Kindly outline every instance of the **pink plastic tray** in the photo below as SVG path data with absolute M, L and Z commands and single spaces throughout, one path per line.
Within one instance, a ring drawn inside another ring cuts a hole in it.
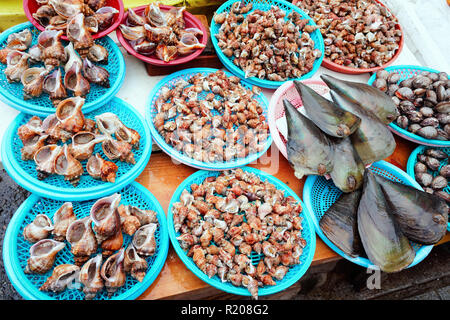
M 283 99 L 289 100 L 297 109 L 302 107 L 302 101 L 294 86 L 293 81 L 288 81 L 278 88 L 273 95 L 269 105 L 268 116 L 268 122 L 271 134 L 276 145 L 285 158 L 287 159 L 286 139 L 280 131 L 277 125 L 277 120 L 284 117 L 284 112 Z M 317 80 L 312 80 L 311 79 L 300 81 L 304 84 L 310 87 L 322 96 L 328 93 L 329 89 L 323 81 Z
M 145 62 L 153 65 L 160 66 L 171 66 L 180 64 L 185 63 L 194 59 L 200 55 L 205 48 L 199 49 L 189 55 L 176 57 L 175 59 L 168 62 L 164 62 L 164 61 L 157 58 L 153 55 L 149 56 L 142 55 L 136 52 L 132 47 L 128 41 L 123 36 L 119 28 L 117 28 L 116 33 L 119 41 L 128 53 Z M 190 13 L 184 10 L 184 17 L 186 28 L 198 28 L 203 32 L 203 36 L 199 38 L 200 43 L 206 45 L 208 38 L 208 34 L 206 29 L 204 25 L 195 17 Z M 144 5 L 133 9 L 137 14 L 141 14 L 145 9 L 148 5 Z M 160 5 L 161 11 L 168 11 L 174 7 L 172 6 Z M 124 15 L 121 23 L 124 24 L 126 23 L 128 12 L 127 11 Z

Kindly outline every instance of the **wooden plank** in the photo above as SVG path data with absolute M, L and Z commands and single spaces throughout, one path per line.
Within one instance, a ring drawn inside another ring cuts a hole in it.
M 171 246 L 169 252 L 167 260 L 160 274 L 155 281 L 138 299 L 201 299 L 217 295 L 217 290 L 197 278 L 181 261 Z M 166 213 L 173 193 L 180 184 L 189 176 L 198 170 L 178 163 L 162 152 L 152 154 L 148 165 L 136 181 L 148 188 L 160 202 Z M 267 153 L 249 166 L 257 168 L 271 174 L 285 183 L 298 195 L 302 198 L 302 192 L 305 179 L 300 180 L 295 177 L 292 169 L 288 162 L 279 152 L 274 143 Z M 397 147 L 393 155 L 386 160 L 405 170 L 408 157 L 416 145 L 396 137 Z M 317 237 L 316 249 L 312 264 L 314 266 L 342 258 Z M 450 237 L 448 233 L 441 243 L 450 241 Z

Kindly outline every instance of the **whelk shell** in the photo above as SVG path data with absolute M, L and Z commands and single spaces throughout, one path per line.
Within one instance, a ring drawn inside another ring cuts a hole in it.
M 125 251 L 124 264 L 124 271 L 130 273 L 132 276 L 134 278 L 140 282 L 142 282 L 146 274 L 147 269 L 148 265 L 147 261 L 139 256 L 134 246 L 130 243 Z
M 96 236 L 99 243 L 108 238 L 116 234 L 120 228 L 120 218 L 117 209 L 121 199 L 121 195 L 117 193 L 110 196 L 102 198 L 96 201 L 92 207 L 91 206 L 90 215 L 94 224 L 94 231 L 96 232 Z
M 64 77 L 64 84 L 66 88 L 72 91 L 75 96 L 86 96 L 90 90 L 90 84 L 88 80 L 81 74 L 82 64 L 78 63 L 73 63 L 69 70 L 66 73 Z
M 55 261 L 57 253 L 65 247 L 65 243 L 56 241 L 51 239 L 44 239 L 35 243 L 30 249 L 30 256 L 27 262 L 27 265 L 24 271 L 26 273 L 34 273 L 43 274 L 51 269 Z
M 104 87 L 108 88 L 110 87 L 109 78 L 109 73 L 105 68 L 98 66 L 94 65 L 88 58 L 84 58 L 83 61 L 83 71 L 84 75 L 89 81 L 89 82 L 97 84 Z
M 89 215 L 87 217 L 75 221 L 70 224 L 66 234 L 66 240 L 70 243 L 71 247 L 71 252 L 74 256 L 75 264 L 80 266 L 89 259 L 89 257 L 97 251 L 97 242 L 93 231 L 91 225 L 92 220 Z
M 67 93 L 62 80 L 62 74 L 60 68 L 56 68 L 51 74 L 47 75 L 45 79 L 43 84 L 43 88 L 44 92 L 48 93 L 53 104 L 58 105 L 61 101 L 63 99 L 67 97 Z
M 76 221 L 77 218 L 73 210 L 73 206 L 71 202 L 65 202 L 55 213 L 53 217 L 54 227 L 52 232 L 54 239 L 58 241 L 62 241 L 66 239 L 66 234 L 69 227 L 72 222 Z
M 77 280 L 80 272 L 80 267 L 75 265 L 69 264 L 62 264 L 55 267 L 52 274 L 46 281 L 38 290 L 43 291 L 62 292 L 71 285 L 73 281 Z
M 100 274 L 101 267 L 103 259 L 101 254 L 99 254 L 93 258 L 92 258 L 85 263 L 82 267 L 79 274 L 79 281 L 84 285 L 83 290 L 84 295 L 85 293 L 85 299 L 90 300 L 94 298 L 98 292 L 102 290 L 104 286 L 104 281 Z
M 34 97 L 38 97 L 42 94 L 43 88 L 44 80 L 48 72 L 45 68 L 33 67 L 35 68 L 30 68 L 24 71 L 21 77 L 21 81 L 24 87 L 23 86 L 24 95 L 24 99 L 29 99 Z
M 133 245 L 136 249 L 137 253 L 144 256 L 150 256 L 155 253 L 157 244 L 156 245 L 155 233 L 158 226 L 154 223 L 150 223 L 139 228 L 134 235 L 132 241 Z
M 118 170 L 118 166 L 115 163 L 104 160 L 98 153 L 94 155 L 96 156 L 91 156 L 88 161 L 86 165 L 86 169 L 90 176 L 96 179 L 100 179 L 103 181 L 111 182 L 115 182 L 116 174 Z
M 54 228 L 51 219 L 47 215 L 43 214 L 38 214 L 31 223 L 26 226 L 23 231 L 23 235 L 26 240 L 34 243 L 40 240 L 47 238 L 50 233 Z
M 101 275 L 105 282 L 105 286 L 107 290 L 109 297 L 119 288 L 125 284 L 126 279 L 126 275 L 124 271 L 124 262 L 123 264 L 124 256 L 124 247 L 115 254 L 109 257 L 102 266 L 101 271 Z
M 65 144 L 62 151 L 55 159 L 55 173 L 59 175 L 63 175 L 65 180 L 69 180 L 75 187 L 79 182 L 80 178 L 84 171 L 82 164 L 77 160 L 73 157 L 69 150 L 68 144 Z

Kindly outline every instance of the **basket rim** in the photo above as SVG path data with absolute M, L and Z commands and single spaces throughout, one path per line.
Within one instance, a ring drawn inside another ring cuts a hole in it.
M 401 128 L 394 122 L 389 123 L 389 129 L 396 134 L 401 137 L 421 145 L 431 146 L 438 147 L 450 147 L 450 140 L 446 141 L 433 139 L 427 139 Z M 390 72 L 394 72 L 398 70 L 405 70 L 410 69 L 417 70 L 426 71 L 434 73 L 439 73 L 440 71 L 430 68 L 421 66 L 413 65 L 396 65 L 385 68 L 386 71 Z M 372 85 L 376 78 L 376 72 L 370 78 L 367 83 L 368 85 Z M 450 80 L 450 75 L 448 77 Z
M 415 176 L 414 167 L 417 162 L 417 155 L 426 149 L 430 148 L 430 146 L 423 146 L 423 145 L 415 148 L 412 152 L 408 158 L 407 165 L 407 173 L 410 177 L 416 181 Z M 447 231 L 450 231 L 450 220 L 447 224 Z M 433 148 L 437 148 L 439 147 L 435 147 Z M 444 148 L 446 147 L 442 147 L 440 148 Z
M 101 41 L 105 41 L 114 49 L 108 54 L 115 54 L 119 60 L 118 65 L 118 76 L 116 80 L 107 90 L 102 96 L 93 101 L 88 102 L 81 108 L 85 113 L 93 111 L 102 106 L 112 99 L 121 88 L 125 78 L 125 60 L 119 48 L 110 37 L 104 37 L 98 40 Z M 29 100 L 25 100 L 21 97 L 19 98 L 13 95 L 4 87 L 0 87 L 0 100 L 11 107 L 23 112 L 40 116 L 46 116 L 54 112 L 55 108 L 37 106 L 33 104 L 33 99 Z M 10 34 L 20 31 L 26 28 L 36 28 L 28 21 L 9 28 L 0 34 L 0 43 L 4 42 Z
M 312 199 L 311 197 L 313 185 L 320 176 L 311 175 L 307 177 L 303 190 L 303 198 L 307 208 L 313 222 L 316 233 L 327 246 L 342 257 L 360 266 L 367 268 L 377 268 L 368 258 L 360 257 L 352 258 L 346 254 L 328 239 L 322 231 L 320 227 L 312 206 Z M 419 190 L 423 190 L 420 185 L 405 172 L 394 165 L 384 160 L 380 160 L 372 164 L 371 167 L 373 166 L 390 172 L 394 172 L 401 180 L 409 185 L 414 187 Z M 407 268 L 414 266 L 420 262 L 429 254 L 433 247 L 433 245 L 423 245 L 416 253 L 414 260 Z
M 158 66 L 172 66 L 182 64 L 191 61 L 199 56 L 204 50 L 206 46 L 208 39 L 208 35 L 207 30 L 203 23 L 192 14 L 185 10 L 183 13 L 184 19 L 189 21 L 193 24 L 203 32 L 202 40 L 200 43 L 205 45 L 205 47 L 198 49 L 189 55 L 178 57 L 168 62 L 155 58 L 137 53 L 123 36 L 120 28 L 117 28 L 116 33 L 118 40 L 128 53 L 132 55 L 143 62 Z M 139 13 L 149 5 L 144 5 L 133 8 L 133 10 Z M 163 11 L 167 11 L 175 7 L 161 4 L 160 7 Z M 128 15 L 128 10 L 123 16 L 119 24 L 123 24 L 126 22 Z
M 199 73 L 213 73 L 219 70 L 214 68 L 191 68 L 187 69 L 181 70 L 165 77 L 158 82 L 149 94 L 146 104 L 145 117 L 151 132 L 153 139 L 162 150 L 172 158 L 184 164 L 198 169 L 213 170 L 225 170 L 239 167 L 255 161 L 265 154 L 272 144 L 272 136 L 269 129 L 265 147 L 263 150 L 257 153 L 252 154 L 246 157 L 233 162 L 213 163 L 202 162 L 189 157 L 177 151 L 171 146 L 167 144 L 154 126 L 152 112 L 151 113 L 152 106 L 151 104 L 153 99 L 163 86 L 173 79 L 177 78 L 184 75 L 189 75 Z M 257 95 L 263 102 L 263 108 L 267 113 L 269 103 L 262 92 Z M 251 86 L 245 81 L 240 79 L 241 83 L 247 86 Z M 228 76 L 233 75 L 225 69 L 224 73 Z
M 279 119 L 275 119 L 276 108 L 283 94 L 289 90 L 294 86 L 293 81 L 287 81 L 274 92 L 271 99 L 269 104 L 268 119 L 269 126 L 272 136 L 273 140 L 281 154 L 287 159 L 288 157 L 287 155 L 286 146 L 281 139 L 279 131 L 276 122 Z M 329 90 L 325 83 L 321 80 L 311 79 L 306 79 L 304 80 L 300 80 L 303 84 L 320 85 L 325 87 Z
M 374 0 L 374 1 L 388 10 L 391 14 L 397 21 L 396 28 L 402 32 L 402 35 L 399 42 L 399 47 L 396 52 L 390 60 L 384 64 L 380 66 L 371 68 L 353 68 L 344 66 L 337 64 L 326 58 L 325 57 L 323 61 L 322 66 L 330 70 L 346 74 L 361 74 L 365 73 L 374 72 L 385 68 L 392 64 L 399 56 L 404 46 L 404 33 L 399 21 L 389 8 L 379 0 Z
M 237 295 L 250 296 L 249 292 L 245 287 L 227 286 L 223 285 L 220 281 L 210 278 L 197 267 L 190 257 L 189 259 L 186 254 L 179 245 L 174 229 L 172 208 L 174 203 L 178 201 L 182 191 L 188 187 L 192 181 L 201 176 L 205 175 L 212 176 L 218 174 L 218 171 L 214 171 L 200 170 L 187 177 L 177 188 L 173 194 L 167 211 L 168 229 L 169 237 L 173 247 L 178 256 L 189 270 L 195 274 L 200 279 L 210 285 L 220 290 Z M 311 264 L 315 252 L 316 244 L 316 238 L 313 223 L 310 216 L 305 212 L 303 222 L 307 224 L 310 231 L 308 235 L 307 246 L 310 246 L 305 262 L 296 266 L 301 266 L 296 275 L 282 284 L 278 284 L 274 286 L 265 286 L 258 289 L 258 296 L 263 296 L 279 292 L 289 287 L 299 280 L 306 272 Z M 277 184 L 277 189 L 282 189 L 287 195 L 292 196 L 302 205 L 302 213 L 308 210 L 298 195 L 279 179 L 258 169 L 245 166 L 240 168 L 245 171 L 252 172 L 269 182 Z M 292 271 L 291 267 L 288 273 Z
M 10 281 L 14 287 L 24 299 L 31 300 L 57 300 L 39 291 L 34 286 L 32 291 L 28 287 L 27 283 L 24 283 L 19 275 L 23 271 L 18 262 L 18 257 L 15 253 L 14 244 L 23 221 L 26 217 L 33 205 L 42 198 L 35 194 L 31 194 L 20 206 L 16 211 L 7 227 L 3 244 L 3 259 L 6 273 Z M 149 200 L 155 207 L 158 219 L 160 231 L 160 253 L 156 257 L 152 266 L 148 271 L 143 281 L 138 283 L 127 291 L 108 300 L 133 300 L 139 296 L 150 287 L 162 269 L 167 258 L 169 247 L 169 238 L 167 230 L 167 221 L 165 213 L 161 205 L 154 195 L 142 185 L 136 182 L 133 182 L 125 187 L 126 188 L 131 186 Z
M 92 34 L 92 38 L 95 40 L 104 37 L 115 30 L 119 25 L 121 21 L 124 14 L 124 5 L 122 0 L 113 0 L 117 4 L 119 12 L 118 12 L 116 17 L 110 27 L 102 31 Z M 33 14 L 30 9 L 29 4 L 31 0 L 23 0 L 23 7 L 25 14 L 27 18 L 38 30 L 43 31 L 45 30 L 45 27 L 40 24 L 32 15 Z M 60 38 L 67 41 L 68 39 L 66 35 L 64 35 Z
M 14 130 L 24 117 L 29 115 L 21 112 L 11 123 L 7 129 L 2 140 L 1 153 L 3 164 L 6 171 L 17 184 L 31 192 L 43 197 L 58 200 L 65 200 L 70 197 L 71 200 L 78 201 L 82 201 L 101 197 L 112 192 L 122 189 L 139 176 L 146 166 L 150 159 L 152 146 L 152 136 L 145 120 L 141 114 L 132 106 L 119 98 L 115 97 L 112 100 L 116 102 L 123 108 L 127 108 L 127 112 L 131 113 L 138 118 L 141 123 L 147 143 L 140 159 L 131 169 L 122 176 L 122 180 L 111 183 L 105 182 L 96 186 L 84 188 L 74 187 L 70 189 L 57 187 L 53 187 L 44 181 L 40 181 L 30 176 L 18 163 L 12 153 L 10 146 L 15 133 Z
M 265 88 L 275 89 L 282 85 L 285 81 L 296 80 L 302 80 L 310 78 L 319 70 L 324 58 L 324 41 L 319 29 L 313 31 L 319 40 L 318 42 L 314 41 L 314 48 L 320 50 L 322 54 L 319 58 L 315 60 L 313 67 L 307 74 L 303 75 L 299 78 L 291 78 L 284 81 L 274 81 L 262 79 L 255 77 L 249 78 L 245 78 L 245 74 L 243 70 L 235 65 L 226 57 L 218 46 L 218 42 L 215 36 L 214 29 L 218 28 L 213 18 L 211 21 L 210 28 L 211 41 L 219 59 L 230 72 L 252 84 Z M 291 3 L 284 0 L 272 0 L 272 2 L 281 4 L 287 7 L 301 15 L 303 19 L 308 19 L 310 25 L 316 25 L 312 18 L 299 8 Z M 228 0 L 219 7 L 214 13 L 217 14 L 224 12 L 228 6 L 241 0 Z M 261 0 L 255 0 L 257 1 L 252 1 L 253 3 L 263 1 Z M 254 7 L 250 12 L 255 11 Z

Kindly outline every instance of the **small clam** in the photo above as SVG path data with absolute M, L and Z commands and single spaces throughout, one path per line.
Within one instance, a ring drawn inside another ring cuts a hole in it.
M 437 159 L 430 156 L 427 156 L 425 162 L 429 169 L 435 171 L 439 169 L 440 163 Z
M 415 175 L 417 182 L 424 187 L 427 187 L 431 185 L 433 178 L 434 177 L 430 174 L 425 172 L 421 173 L 419 173 Z
M 447 178 L 449 178 L 450 176 L 450 165 L 447 164 L 447 165 L 442 166 L 440 170 L 439 169 L 439 174 L 444 177 Z
M 414 170 L 415 174 L 427 172 L 427 168 L 426 165 L 420 162 L 417 162 L 414 167 Z
M 433 193 L 438 196 L 448 202 L 450 202 L 450 194 L 442 190 L 440 190 Z
M 447 186 L 448 182 L 446 178 L 442 176 L 438 175 L 433 179 L 431 183 L 431 187 L 435 190 L 437 190 L 445 188 Z
M 437 137 L 438 133 L 435 127 L 429 126 L 425 127 L 423 127 L 416 132 L 419 135 L 427 139 L 433 139 Z
M 425 152 L 425 154 L 431 157 L 438 159 L 446 159 L 448 157 L 446 153 L 444 151 L 437 149 L 427 149 Z

